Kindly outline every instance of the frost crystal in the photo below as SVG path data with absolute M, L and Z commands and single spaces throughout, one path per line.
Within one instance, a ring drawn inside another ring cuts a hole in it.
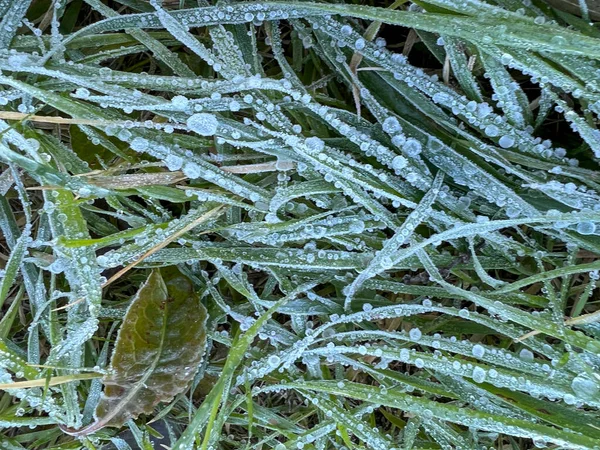
M 217 119 L 215 115 L 206 113 L 197 113 L 199 114 L 194 114 L 188 118 L 186 123 L 189 129 L 194 132 L 202 136 L 211 136 L 216 134 L 219 124 Z
M 485 348 L 479 344 L 474 345 L 472 351 L 473 356 L 477 358 L 481 358 L 484 356 L 485 352 Z
M 503 148 L 509 148 L 513 146 L 515 142 L 514 138 L 512 136 L 504 135 L 506 136 L 502 136 L 499 141 L 499 145 Z
M 409 333 L 411 339 L 417 341 L 422 338 L 422 333 L 420 329 L 418 328 L 412 328 Z
M 306 145 L 309 149 L 314 151 L 319 152 L 323 150 L 325 146 L 324 142 L 319 138 L 317 137 L 310 137 L 305 140 Z

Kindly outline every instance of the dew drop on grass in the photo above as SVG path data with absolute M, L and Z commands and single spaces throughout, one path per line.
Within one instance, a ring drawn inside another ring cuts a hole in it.
M 149 144 L 148 140 L 140 137 L 137 137 L 132 140 L 130 144 L 132 149 L 138 151 L 144 151 L 148 149 L 149 145 Z
M 478 383 L 482 383 L 485 381 L 486 377 L 486 372 L 483 368 L 479 367 L 475 367 L 472 376 L 474 381 Z
M 193 163 L 186 163 L 183 167 L 183 172 L 188 178 L 192 179 L 199 178 L 201 174 L 201 170 L 199 166 L 197 164 Z
M 484 130 L 485 134 L 490 137 L 494 137 L 498 136 L 499 132 L 499 131 L 498 127 L 492 124 L 487 126 L 486 126 Z
M 397 155 L 399 156 L 394 157 L 392 161 L 392 167 L 395 171 L 399 171 L 407 166 L 407 160 L 403 156 Z
M 513 137 L 508 135 L 503 135 L 500 139 L 498 143 L 503 148 L 509 148 L 513 146 L 515 142 L 514 138 Z
M 171 99 L 171 103 L 177 108 L 179 109 L 183 109 L 187 107 L 189 103 L 189 100 L 185 97 L 181 95 L 177 95 Z
M 268 358 L 268 362 L 270 366 L 275 367 L 279 365 L 281 361 L 281 359 L 276 355 L 272 355 Z
M 402 129 L 401 128 L 399 121 L 394 117 L 392 116 L 385 119 L 382 125 L 383 130 L 387 133 L 391 133 L 390 134 L 398 132 Z
M 310 150 L 319 152 L 323 150 L 325 146 L 323 140 L 317 137 L 310 137 L 305 140 L 306 147 L 307 146 Z
M 506 214 L 508 218 L 514 218 L 518 217 L 521 213 L 521 209 L 517 207 L 511 206 L 510 206 L 506 208 Z
M 485 353 L 485 349 L 482 345 L 478 344 L 477 344 L 473 346 L 472 351 L 473 356 L 477 358 L 481 358 L 483 357 Z
M 596 226 L 594 222 L 588 221 L 583 221 L 579 223 L 578 223 L 576 228 L 577 232 L 583 235 L 589 235 L 593 234 L 596 230 Z
M 409 335 L 412 340 L 417 341 L 422 337 L 422 333 L 420 329 L 418 328 L 413 328 L 409 331 Z
M 181 169 L 181 168 L 183 164 L 183 160 L 182 158 L 178 156 L 173 154 L 168 154 L 164 161 L 167 167 L 170 171 L 175 171 Z
M 188 118 L 186 123 L 188 128 L 192 131 L 199 135 L 204 136 L 211 136 L 216 134 L 218 126 L 218 121 L 215 115 L 206 113 L 197 113 L 199 114 L 194 114 Z
M 534 354 L 528 349 L 525 348 L 521 350 L 519 354 L 519 358 L 525 361 L 532 362 L 533 362 L 534 358 Z
M 589 399 L 590 397 L 594 397 L 599 393 L 600 388 L 596 382 L 585 375 L 578 375 L 572 380 L 571 387 L 574 393 L 579 397 L 583 399 Z
M 403 147 L 404 150 L 409 156 L 414 157 L 418 156 L 421 153 L 422 147 L 421 143 L 415 139 L 411 138 L 407 139 Z

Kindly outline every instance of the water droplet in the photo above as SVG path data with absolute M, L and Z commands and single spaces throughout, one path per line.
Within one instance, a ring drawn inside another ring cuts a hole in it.
M 525 361 L 532 362 L 533 362 L 534 358 L 534 354 L 528 349 L 525 348 L 521 350 L 519 354 L 519 358 Z
M 571 387 L 574 392 L 578 397 L 582 398 L 586 398 L 592 397 L 597 395 L 600 389 L 597 383 L 586 375 L 581 374 L 572 379 Z
M 403 147 L 404 150 L 409 156 L 414 157 L 418 156 L 421 153 L 422 147 L 421 143 L 415 139 L 411 138 L 407 139 Z
M 485 353 L 485 349 L 482 345 L 478 344 L 476 344 L 472 349 L 472 353 L 474 357 L 478 358 L 482 358 L 483 357 Z
M 420 329 L 418 328 L 412 328 L 409 333 L 410 338 L 415 341 L 417 341 L 422 337 L 422 333 Z
M 311 150 L 319 152 L 323 150 L 325 146 L 324 141 L 317 137 L 310 137 L 305 140 L 305 142 L 306 146 Z
M 407 166 L 407 161 L 403 156 L 397 155 L 399 156 L 394 157 L 392 161 L 392 167 L 395 171 L 399 171 Z
M 366 44 L 366 41 L 362 38 L 358 38 L 355 43 L 355 47 L 357 50 L 361 50 L 365 48 Z
M 589 235 L 593 234 L 596 230 L 596 226 L 594 222 L 588 221 L 583 221 L 579 223 L 578 223 L 576 228 L 577 232 L 583 235 Z
M 484 130 L 485 134 L 490 137 L 494 137 L 498 136 L 499 132 L 499 131 L 498 127 L 492 124 L 487 126 L 486 127 Z
M 475 367 L 472 376 L 474 381 L 478 383 L 483 383 L 485 380 L 486 376 L 486 372 L 483 368 L 479 367 Z
M 515 142 L 515 141 L 513 137 L 508 135 L 505 135 L 501 137 L 499 141 L 499 145 L 503 148 L 509 148 L 513 146 Z
M 202 136 L 210 136 L 216 134 L 218 125 L 218 121 L 215 115 L 211 114 L 203 113 L 194 114 L 188 118 L 186 123 L 189 129 L 198 134 Z
M 148 149 L 149 145 L 149 144 L 148 140 L 140 137 L 137 137 L 132 140 L 130 145 L 133 150 L 140 151 L 144 151 Z
M 385 119 L 382 125 L 383 130 L 388 133 L 395 133 L 401 130 L 402 129 L 400 124 L 396 117 L 391 116 Z

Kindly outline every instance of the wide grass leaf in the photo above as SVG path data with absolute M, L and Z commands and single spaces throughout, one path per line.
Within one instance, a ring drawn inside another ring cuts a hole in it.
M 174 396 L 186 390 L 204 354 L 206 342 L 206 310 L 195 293 L 191 282 L 174 268 L 164 269 L 165 277 L 157 269 L 152 272 L 131 303 L 119 332 L 109 370 L 102 381 L 106 387 L 96 409 L 94 422 L 80 430 L 69 432 L 75 435 L 87 435 L 107 426 L 120 427 L 128 420 L 142 413 L 149 414 L 158 403 L 171 400 Z

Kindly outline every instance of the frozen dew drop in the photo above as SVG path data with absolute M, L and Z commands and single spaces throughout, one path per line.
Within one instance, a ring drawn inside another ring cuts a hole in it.
M 78 189 L 78 195 L 83 198 L 91 196 L 91 191 L 90 189 L 86 187 L 81 187 L 83 188 Z
M 186 123 L 189 129 L 198 134 L 202 136 L 210 136 L 216 134 L 218 125 L 218 121 L 215 115 L 206 113 L 200 113 L 198 114 L 194 114 L 188 118 Z
M 393 145 L 394 145 L 399 148 L 403 145 L 406 140 L 405 136 L 402 134 L 398 134 L 394 136 L 393 136 L 391 140 Z
M 597 395 L 599 390 L 599 386 L 596 382 L 585 375 L 579 374 L 572 380 L 571 387 L 573 391 L 578 397 L 586 399 Z
M 483 383 L 485 380 L 486 376 L 486 372 L 483 368 L 479 367 L 475 367 L 477 368 L 474 368 L 472 376 L 474 381 L 478 383 Z
M 148 149 L 149 145 L 149 144 L 148 140 L 140 137 L 135 137 L 131 142 L 131 148 L 136 151 L 144 151 Z
M 197 164 L 193 163 L 186 163 L 183 167 L 183 172 L 188 178 L 192 179 L 199 178 L 201 174 L 201 170 L 199 166 Z
M 169 154 L 165 159 L 164 161 L 167 167 L 170 171 L 175 171 L 181 169 L 183 162 L 182 158 L 178 156 L 173 154 Z
M 361 38 L 360 38 L 356 40 L 355 44 L 355 48 L 358 50 L 362 50 L 365 48 L 366 44 L 366 43 L 365 39 Z
M 189 104 L 189 100 L 184 96 L 180 95 L 177 95 L 171 99 L 171 103 L 177 108 L 181 109 L 185 109 L 188 105 Z
M 509 54 L 505 53 L 501 55 L 501 62 L 502 64 L 507 65 L 511 63 L 513 59 L 513 56 Z
M 404 150 L 409 156 L 414 157 L 418 156 L 421 153 L 422 147 L 421 143 L 415 139 L 411 138 L 407 139 L 403 147 Z
M 499 131 L 498 127 L 492 124 L 489 124 L 484 130 L 485 134 L 490 137 L 494 137 L 498 136 L 499 132 Z
M 585 235 L 589 235 L 593 234 L 596 230 L 596 226 L 594 222 L 588 221 L 583 221 L 579 223 L 578 222 L 576 229 L 579 234 Z
M 510 206 L 512 207 L 506 207 L 506 213 L 507 217 L 511 218 L 515 218 L 519 216 L 521 214 L 521 210 L 518 208 Z
M 468 318 L 470 315 L 470 311 L 468 309 L 464 308 L 463 307 L 460 311 L 459 309 L 459 316 L 463 318 Z
M 528 349 L 525 348 L 521 350 L 519 354 L 519 358 L 522 360 L 530 362 L 533 362 L 534 358 L 534 354 Z
M 128 141 L 131 137 L 132 135 L 130 131 L 126 129 L 123 129 L 118 132 L 117 136 L 120 140 L 124 141 Z
M 381 267 L 384 269 L 389 269 L 393 267 L 393 262 L 392 258 L 388 257 L 389 256 L 385 256 L 381 258 L 380 263 Z
M 482 358 L 483 357 L 485 353 L 485 349 L 482 345 L 478 344 L 476 344 L 472 349 L 472 353 L 474 357 L 478 358 Z
M 505 135 L 501 137 L 499 141 L 499 145 L 503 148 L 509 148 L 513 146 L 515 142 L 515 141 L 513 137 L 508 135 Z
M 392 161 L 392 167 L 395 171 L 399 171 L 407 166 L 407 161 L 403 156 L 397 155 L 399 156 L 394 157 Z
M 325 146 L 324 141 L 317 137 L 310 137 L 305 140 L 305 142 L 306 146 L 311 150 L 319 152 L 323 150 Z
M 417 341 L 422 337 L 422 333 L 420 329 L 418 328 L 412 328 L 409 333 L 410 338 L 415 341 Z
M 75 96 L 81 99 L 85 99 L 89 98 L 90 94 L 90 91 L 86 88 L 77 88 L 75 92 Z
M 388 133 L 395 133 L 401 130 L 401 126 L 398 120 L 394 117 L 389 117 L 384 120 L 384 121 L 382 125 L 383 130 Z

